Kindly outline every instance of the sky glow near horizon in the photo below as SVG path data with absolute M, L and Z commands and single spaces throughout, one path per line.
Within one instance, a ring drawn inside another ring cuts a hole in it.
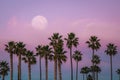
M 100 41 L 102 46 L 98 52 L 96 52 L 101 58 L 102 61 L 100 65 L 103 70 L 100 74 L 100 76 L 101 80 L 109 80 L 109 56 L 105 55 L 104 51 L 106 48 L 106 46 L 104 46 L 110 42 L 115 43 L 118 47 L 118 53 L 120 53 L 120 39 L 119 35 L 120 29 L 120 1 L 118 0 L 95 0 L 91 1 L 89 0 L 63 1 L 64 0 L 58 1 L 53 0 L 49 1 L 27 1 L 29 0 L 23 1 L 25 0 L 17 1 L 13 0 L 9 1 L 9 0 L 5 1 L 1 0 L 0 3 L 0 60 L 5 59 L 5 60 L 9 60 L 9 56 L 4 50 L 4 46 L 7 42 L 12 40 L 17 41 L 22 41 L 26 44 L 28 49 L 34 50 L 34 46 L 35 47 L 39 44 L 48 44 L 49 42 L 48 37 L 50 37 L 53 33 L 58 32 L 62 35 L 63 35 L 63 38 L 67 36 L 67 33 L 72 32 L 74 32 L 79 39 L 80 46 L 79 44 L 78 49 L 80 49 L 83 54 L 83 60 L 79 62 L 79 68 L 80 68 L 85 65 L 90 66 L 91 53 L 90 52 L 91 50 L 87 48 L 87 44 L 84 43 L 89 39 L 90 35 L 96 35 L 102 41 Z M 43 16 L 47 19 L 48 23 L 48 25 L 43 30 L 35 29 L 32 27 L 32 20 L 35 16 L 39 16 L 37 15 Z M 70 76 L 70 72 L 68 68 L 67 68 L 69 64 L 69 59 L 68 60 L 64 65 L 63 63 L 63 69 L 62 67 L 63 75 L 63 80 L 68 80 Z M 118 62 L 119 60 L 120 54 L 116 54 L 118 55 L 113 58 L 114 64 L 113 62 L 114 68 L 114 79 L 117 79 L 118 76 L 115 72 L 116 69 L 120 67 L 120 62 Z M 38 63 L 37 65 L 33 66 L 32 71 L 33 76 L 31 77 L 34 79 L 39 79 L 39 71 L 38 73 L 37 71 L 38 67 Z M 51 63 L 50 61 L 49 66 L 49 78 L 52 80 L 53 78 L 53 65 L 52 67 L 53 62 Z M 23 63 L 22 67 L 24 67 L 25 74 L 23 71 L 22 77 L 23 76 L 25 76 L 24 79 L 25 80 L 27 79 L 27 68 L 26 64 Z M 15 55 L 14 57 L 15 61 L 14 62 L 17 66 L 17 59 Z M 15 69 L 14 74 L 17 75 L 17 67 L 15 67 Z M 79 79 L 82 79 L 82 75 L 80 73 Z M 69 58 L 69 56 L 69 50 L 67 54 Z M 44 64 L 44 59 L 42 63 Z M 8 77 L 5 78 L 9 78 L 9 75 Z M 15 80 L 17 77 L 16 75 Z

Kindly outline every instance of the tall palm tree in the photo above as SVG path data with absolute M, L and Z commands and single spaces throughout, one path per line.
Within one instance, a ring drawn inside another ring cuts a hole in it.
M 116 71 L 119 76 L 119 80 L 120 80 L 120 69 L 116 69 L 118 70 Z
M 17 42 L 16 45 L 15 52 L 18 57 L 18 80 L 21 80 L 21 56 L 25 54 L 26 49 L 25 48 L 25 44 L 22 42 Z
M 57 53 L 58 55 L 57 50 L 58 46 L 64 45 L 59 42 L 62 42 L 62 38 L 61 40 L 62 37 L 63 36 L 58 33 L 53 33 L 53 35 L 49 38 L 48 38 L 50 41 L 50 46 L 52 46 L 54 55 L 53 54 L 54 60 L 54 80 L 57 80 L 57 56 L 58 58 Z
M 66 54 L 65 56 L 66 51 L 64 51 L 63 46 L 59 46 L 57 50 L 58 55 L 57 53 L 58 57 L 58 68 L 59 76 L 59 80 L 62 80 L 62 75 L 61 66 L 63 62 L 66 62 L 67 58 Z
M 42 80 L 42 69 L 41 64 L 41 60 L 43 56 L 42 49 L 42 45 L 39 45 L 35 48 L 37 53 L 36 52 L 36 56 L 39 56 L 39 64 L 40 76 L 40 80 Z
M 7 43 L 9 44 L 5 44 L 5 51 L 7 51 L 10 55 L 10 80 L 13 80 L 13 55 L 15 51 L 15 42 L 14 41 L 10 41 L 10 42 Z
M 71 69 L 71 80 L 73 80 L 73 68 L 72 55 L 72 50 L 73 46 L 76 47 L 77 47 L 79 43 L 78 38 L 78 36 L 77 38 L 75 34 L 71 32 L 72 33 L 68 33 L 68 37 L 64 39 L 67 41 L 67 45 L 66 43 L 67 46 L 70 50 L 70 57 Z
M 21 59 L 25 60 L 23 61 L 28 64 L 28 80 L 31 80 L 31 65 L 35 64 L 36 63 L 36 59 L 34 55 L 33 56 L 33 52 L 28 50 L 27 52 L 26 50 L 26 53 L 24 57 Z
M 86 65 L 85 67 L 82 67 L 80 73 L 82 73 L 83 75 L 83 80 L 84 80 L 84 74 L 87 74 L 86 75 L 86 80 L 87 80 L 87 75 L 90 71 L 90 67 L 89 69 Z
M 100 40 L 101 39 L 97 39 L 99 38 L 95 36 L 91 36 L 89 40 L 85 42 L 89 45 L 87 46 L 92 49 L 92 58 L 93 58 L 95 51 L 96 49 L 96 51 L 101 47 Z M 92 73 L 93 79 L 94 80 L 95 80 L 95 72 Z M 91 65 L 94 66 L 94 63 Z
M 74 54 L 73 53 L 73 57 L 76 62 L 76 80 L 78 80 L 78 62 L 82 60 L 82 55 L 80 51 L 76 50 Z
M 46 80 L 48 80 L 48 60 L 51 55 L 52 50 L 51 52 L 52 47 L 51 49 L 48 45 L 46 45 L 42 47 L 42 54 L 44 55 L 45 61 L 45 70 L 46 68 L 45 72 L 46 76 Z
M 2 80 L 5 80 L 5 76 L 8 75 L 9 67 L 7 62 L 5 61 L 1 61 L 0 64 L 0 75 L 2 76 Z
M 116 47 L 113 43 L 109 43 L 107 46 L 107 49 L 105 51 L 106 54 L 110 56 L 110 64 L 111 70 L 110 68 L 111 72 L 111 78 L 109 79 L 113 80 L 112 67 L 112 57 L 116 55 L 117 53 L 117 45 Z

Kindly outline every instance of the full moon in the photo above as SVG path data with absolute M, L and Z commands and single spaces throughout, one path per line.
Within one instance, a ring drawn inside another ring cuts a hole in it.
M 45 29 L 48 23 L 47 19 L 43 16 L 35 16 L 32 20 L 32 27 L 36 29 L 42 30 Z

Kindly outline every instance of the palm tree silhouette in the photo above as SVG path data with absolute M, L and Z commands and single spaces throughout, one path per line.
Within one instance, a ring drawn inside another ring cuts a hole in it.
M 46 80 L 48 80 L 48 61 L 49 57 L 53 54 L 51 54 L 52 50 L 51 52 L 52 47 L 51 49 L 48 45 L 46 45 L 42 47 L 42 54 L 44 55 L 45 61 L 45 70 L 46 68 L 45 72 L 46 76 Z
M 9 44 L 5 44 L 5 51 L 7 51 L 10 55 L 10 80 L 13 80 L 13 55 L 15 52 L 15 42 L 14 41 L 10 41 L 10 42 L 7 43 Z
M 40 76 L 40 80 L 42 80 L 42 69 L 41 64 L 41 60 L 43 56 L 42 49 L 42 45 L 38 45 L 35 49 L 36 49 L 36 56 L 39 56 L 39 64 Z
M 8 75 L 9 67 L 7 62 L 5 61 L 1 61 L 0 64 L 0 75 L 2 76 L 2 80 L 5 80 L 5 76 Z
M 18 80 L 21 80 L 21 58 L 23 54 L 24 56 L 26 49 L 25 48 L 25 44 L 22 42 L 18 42 L 17 44 L 16 42 L 15 52 L 18 57 Z
M 95 79 L 98 80 L 98 73 L 102 72 L 101 71 L 100 67 L 96 65 L 92 66 L 91 67 L 91 71 L 93 72 L 94 70 L 95 74 Z
M 116 69 L 118 70 L 116 71 L 119 76 L 119 80 L 120 80 L 120 69 Z
M 76 80 L 78 80 L 78 62 L 82 60 L 82 55 L 80 51 L 76 50 L 73 55 L 73 57 L 76 62 Z
M 99 66 L 97 65 L 100 64 L 100 57 L 98 55 L 94 55 L 92 61 L 91 59 L 92 64 L 93 62 L 94 64 L 93 68 L 95 69 L 91 70 L 95 72 L 95 79 L 98 80 L 98 73 L 102 71 L 101 70 Z
M 91 36 L 88 42 L 87 40 L 86 42 L 88 45 L 88 47 L 92 49 L 92 59 L 93 57 L 96 49 L 96 52 L 101 46 L 100 41 L 99 43 L 100 39 L 97 39 L 99 38 L 95 36 Z M 95 80 L 95 74 L 94 70 L 92 74 L 93 80 Z M 94 66 L 94 63 L 91 65 Z
M 62 42 L 62 38 L 61 40 L 62 37 L 63 36 L 58 33 L 53 33 L 53 35 L 49 38 L 48 38 L 51 42 L 50 41 L 50 46 L 52 46 L 54 55 L 53 54 L 54 59 L 53 57 L 54 61 L 54 80 L 57 80 L 57 61 L 58 63 L 57 58 L 58 58 L 57 53 L 58 55 L 57 50 L 58 46 L 64 45 L 59 42 Z
M 31 80 L 31 65 L 35 64 L 36 63 L 36 59 L 35 56 L 34 56 L 32 51 L 27 50 L 26 53 L 22 59 L 24 60 L 24 62 L 28 64 L 28 80 Z
M 79 45 L 78 36 L 77 38 L 75 34 L 71 32 L 72 33 L 68 33 L 68 37 L 64 39 L 67 41 L 66 45 L 70 50 L 70 57 L 71 69 L 71 80 L 73 80 L 73 68 L 72 55 L 72 49 L 73 45 L 75 47 L 77 47 L 78 43 Z
M 93 80 L 92 76 L 89 74 L 87 78 L 87 80 Z
M 59 46 L 57 49 L 58 61 L 58 68 L 59 76 L 59 80 L 62 80 L 62 75 L 61 66 L 63 62 L 66 62 L 67 58 L 66 54 L 65 56 L 66 51 L 64 51 L 63 46 L 63 45 Z
M 111 78 L 109 79 L 113 80 L 112 67 L 112 57 L 117 54 L 117 45 L 116 47 L 113 43 L 109 43 L 107 46 L 107 49 L 105 51 L 106 54 L 110 56 L 110 64 L 111 70 L 110 68 L 111 72 Z
M 84 76 L 85 73 L 86 75 L 86 80 L 87 80 L 87 75 L 90 71 L 90 68 L 86 66 L 84 67 L 82 67 L 80 73 L 84 74 L 83 75 L 83 80 L 85 79 Z

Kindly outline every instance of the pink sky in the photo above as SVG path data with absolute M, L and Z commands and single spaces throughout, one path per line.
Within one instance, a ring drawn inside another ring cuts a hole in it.
M 87 48 L 87 46 L 84 41 L 87 41 L 91 35 L 95 35 L 99 38 L 101 39 L 102 47 L 97 53 L 98 54 L 102 57 L 103 63 L 102 61 L 101 65 L 103 69 L 105 65 L 105 69 L 110 65 L 108 65 L 109 61 L 109 57 L 105 55 L 104 51 L 107 43 L 111 42 L 115 43 L 118 47 L 119 50 L 120 48 L 120 39 L 119 35 L 120 31 L 120 1 L 118 0 L 95 0 L 91 1 L 87 0 L 71 1 L 54 1 L 56 0 L 48 1 L 23 1 L 17 1 L 13 0 L 11 1 L 0 1 L 0 13 L 1 11 L 0 18 L 0 56 L 2 56 L 4 52 L 4 44 L 11 40 L 18 41 L 23 41 L 30 49 L 34 50 L 34 47 L 38 45 L 39 44 L 48 44 L 49 42 L 48 37 L 50 37 L 53 33 L 58 32 L 65 37 L 66 37 L 68 32 L 73 32 L 79 37 L 80 45 L 77 47 L 83 52 L 84 56 L 83 61 L 80 62 L 80 67 L 84 65 L 88 65 L 90 60 L 91 55 L 90 52 L 91 50 Z M 34 29 L 31 24 L 32 19 L 38 15 L 46 17 L 47 21 L 48 21 L 48 25 L 45 29 L 41 30 Z M 113 59 L 117 62 L 113 64 L 118 66 L 117 60 L 119 60 L 119 58 L 120 54 Z M 64 65 L 67 69 L 69 62 L 68 62 Z M 109 72 L 105 70 L 105 73 Z M 104 73 L 100 75 L 104 76 Z M 6 60 L 6 56 L 4 56 L 5 58 Z M 115 69 L 117 68 L 116 66 Z M 108 79 L 110 78 L 105 78 Z

